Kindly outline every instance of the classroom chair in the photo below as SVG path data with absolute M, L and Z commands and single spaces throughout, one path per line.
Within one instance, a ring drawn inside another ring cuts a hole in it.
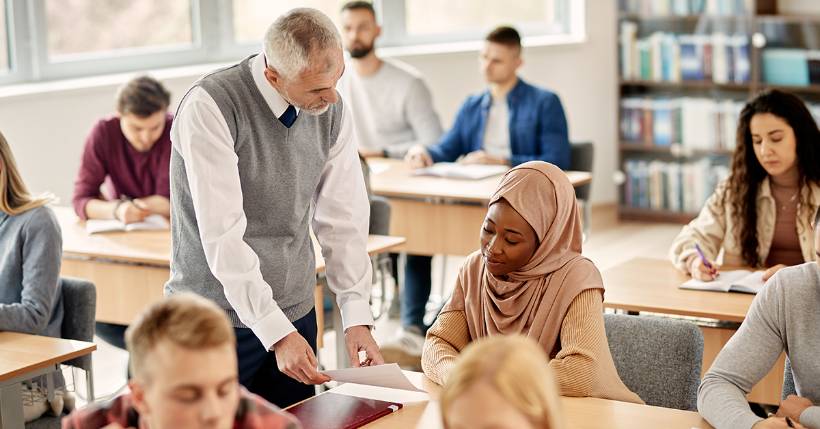
M 576 142 L 571 144 L 571 157 L 570 170 L 576 171 L 593 172 L 594 150 L 594 146 L 592 142 Z M 588 238 L 590 233 L 591 213 L 590 192 L 591 194 L 591 184 L 575 187 L 576 198 L 582 210 L 583 236 L 584 242 Z
M 64 316 L 61 328 L 61 334 L 62 338 L 89 342 L 93 342 L 95 322 L 96 304 L 96 289 L 94 284 L 85 280 L 62 277 L 61 282 L 61 291 L 64 310 Z M 93 402 L 94 396 L 92 355 L 87 355 L 63 362 L 63 364 L 84 370 L 86 378 L 86 397 L 88 403 Z M 61 417 L 46 416 L 26 424 L 27 429 L 61 428 Z
M 788 355 L 785 360 L 784 375 L 783 386 L 782 390 L 781 399 L 785 399 L 789 395 L 793 394 L 797 394 L 792 370 Z
M 644 316 L 633 316 L 617 314 L 605 314 L 604 318 L 607 337 L 611 353 L 619 375 L 627 387 L 638 395 L 649 405 L 686 410 L 697 410 L 697 392 L 700 382 L 703 348 L 703 336 L 698 327 L 692 323 L 682 320 Z
M 372 195 L 370 198 L 370 218 L 369 233 L 379 235 L 389 235 L 390 229 L 391 206 L 386 198 L 380 196 Z M 374 281 L 378 280 L 375 273 L 379 274 L 378 278 L 381 291 L 381 296 L 380 311 L 374 317 L 379 318 L 388 310 L 391 303 L 386 301 L 387 291 L 387 277 L 392 276 L 393 270 L 393 261 L 389 253 L 377 254 L 373 259 L 373 269 Z M 394 278 L 396 287 L 395 287 L 393 300 L 397 300 L 398 292 L 398 279 Z

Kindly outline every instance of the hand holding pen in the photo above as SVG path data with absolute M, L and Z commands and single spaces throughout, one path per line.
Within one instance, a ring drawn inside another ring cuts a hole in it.
M 689 267 L 692 277 L 698 280 L 705 281 L 711 281 L 719 276 L 719 268 L 715 263 L 708 260 L 699 245 L 696 242 L 695 248 L 697 255 L 691 258 L 689 262 Z

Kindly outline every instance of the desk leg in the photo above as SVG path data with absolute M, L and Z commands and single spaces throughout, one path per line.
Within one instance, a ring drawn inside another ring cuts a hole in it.
M 20 381 L 0 386 L 0 429 L 15 429 L 24 427 L 22 396 L 21 382 Z

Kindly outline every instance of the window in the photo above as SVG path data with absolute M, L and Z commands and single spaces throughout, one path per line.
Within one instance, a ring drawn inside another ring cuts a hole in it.
M 230 63 L 259 50 L 264 33 L 277 16 L 294 7 L 311 7 L 324 11 L 338 26 L 341 8 L 346 0 L 0 0 L 0 84 L 61 79 L 213 62 Z M 382 47 L 391 47 L 481 40 L 490 28 L 503 24 L 513 24 L 525 37 L 558 34 L 583 34 L 583 2 L 576 0 L 373 0 L 383 32 L 378 44 Z M 436 49 L 454 49 L 444 46 Z
M 514 2 L 493 0 L 449 0 L 444 2 L 437 0 L 405 0 L 405 16 L 406 34 L 408 38 L 433 36 L 450 38 L 454 35 L 472 35 L 481 34 L 499 25 L 512 25 L 525 32 L 558 33 L 564 30 L 562 23 L 556 19 L 556 9 L 561 0 L 519 0 Z
M 346 1 L 342 0 L 313 0 L 291 1 L 249 0 L 233 0 L 233 18 L 234 40 L 240 44 L 256 43 L 262 40 L 265 32 L 273 21 L 279 16 L 290 9 L 298 7 L 308 7 L 320 10 L 337 23 L 340 9 Z
M 5 0 L 0 0 L 0 74 L 8 71 L 9 67 L 8 34 L 6 19 L 6 7 Z
M 45 4 L 47 35 L 47 47 L 49 59 L 54 60 L 66 59 L 78 54 L 112 55 L 114 51 L 129 49 L 159 48 L 174 46 L 189 46 L 193 44 L 191 3 L 187 0 L 108 0 L 104 1 L 90 0 L 46 0 Z

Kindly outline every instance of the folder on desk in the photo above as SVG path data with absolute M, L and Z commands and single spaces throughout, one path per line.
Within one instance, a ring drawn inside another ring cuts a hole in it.
M 333 393 L 325 392 L 286 410 L 292 414 L 298 419 L 304 429 L 353 429 L 363 426 L 402 408 L 402 404 Z

